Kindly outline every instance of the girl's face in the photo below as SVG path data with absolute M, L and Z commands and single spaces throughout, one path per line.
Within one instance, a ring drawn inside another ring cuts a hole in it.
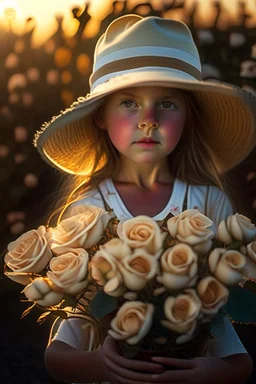
M 100 125 L 102 128 L 107 130 L 111 141 L 119 153 L 129 158 L 138 163 L 147 163 L 156 162 L 170 154 L 175 148 L 180 140 L 186 117 L 186 103 L 182 91 L 163 87 L 145 86 L 147 87 L 130 88 L 116 92 L 107 99 Z

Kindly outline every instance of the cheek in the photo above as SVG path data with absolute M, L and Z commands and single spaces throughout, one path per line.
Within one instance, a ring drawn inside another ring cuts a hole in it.
M 167 145 L 170 146 L 178 144 L 180 138 L 182 133 L 185 122 L 185 117 L 183 116 L 179 116 L 170 119 L 166 119 L 163 123 L 166 142 Z
M 121 151 L 126 149 L 128 145 L 132 142 L 132 138 L 134 130 L 133 128 L 134 126 L 132 119 L 129 117 L 120 115 L 116 115 L 115 118 L 111 119 L 108 130 L 110 138 L 112 142 L 117 149 Z

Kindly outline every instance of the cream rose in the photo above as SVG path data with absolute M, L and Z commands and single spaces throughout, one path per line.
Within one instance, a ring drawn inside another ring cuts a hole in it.
M 147 303 L 148 304 L 138 301 L 130 301 L 124 303 L 121 307 L 117 313 L 116 317 L 112 320 L 110 324 L 111 328 L 108 332 L 111 336 L 117 340 L 125 340 L 128 344 L 132 345 L 136 344 L 145 337 L 149 330 L 152 324 L 154 308 L 153 304 Z
M 181 339 L 179 339 L 180 343 L 187 341 L 191 338 L 195 329 L 197 323 L 197 319 L 199 315 L 201 307 L 201 302 L 197 295 L 195 290 L 190 288 L 185 290 L 180 294 L 177 297 L 169 296 L 166 300 L 164 304 L 164 311 L 166 319 L 161 322 L 165 327 L 171 330 L 180 334 L 187 334 Z
M 118 264 L 118 268 L 121 272 L 123 278 L 124 284 L 126 288 L 132 291 L 138 291 L 142 289 L 146 286 L 148 282 L 154 278 L 158 270 L 158 263 L 156 258 L 154 257 L 144 249 L 135 249 L 132 255 L 129 255 L 123 258 L 123 260 Z
M 139 248 L 144 248 L 150 253 L 158 257 L 162 251 L 164 239 L 168 235 L 162 231 L 157 223 L 151 218 L 147 216 L 141 215 L 131 219 L 127 220 L 118 224 L 117 229 L 117 233 L 120 238 L 132 249 Z
M 197 292 L 202 304 L 201 312 L 207 315 L 213 315 L 217 313 L 221 307 L 225 305 L 229 295 L 228 289 L 215 278 L 211 276 L 209 276 L 200 280 L 196 288 Z
M 238 283 L 243 279 L 245 275 L 246 259 L 240 252 L 233 250 L 227 250 L 223 248 L 216 248 L 210 253 L 208 261 L 210 269 L 214 276 L 225 285 L 230 286 L 236 285 Z
M 256 263 L 256 241 L 252 241 L 254 242 L 249 243 L 246 248 L 248 256 L 249 256 L 252 261 Z
M 197 264 L 198 258 L 194 251 L 193 251 L 191 247 L 185 244 L 178 244 L 173 247 L 168 249 L 167 249 L 161 257 L 160 261 L 161 267 L 161 276 L 157 276 L 157 280 L 165 286 L 168 290 L 174 290 L 192 286 L 196 284 L 197 278 L 198 262 Z
M 246 272 L 246 278 L 252 279 L 256 280 L 256 263 L 254 262 L 248 257 L 247 259 Z
M 50 247 L 53 233 L 51 228 L 47 229 L 45 226 L 41 226 L 36 230 L 31 230 L 23 234 L 17 239 L 9 244 L 7 248 L 8 252 L 5 256 L 4 260 L 6 264 L 13 272 L 6 272 L 6 275 L 11 279 L 21 284 L 25 285 L 29 283 L 31 276 L 25 274 L 34 273 L 38 273 L 45 269 L 50 260 L 53 256 Z
M 100 249 L 102 249 L 107 253 L 113 257 L 117 260 L 121 260 L 128 255 L 132 255 L 132 251 L 130 247 L 120 239 L 118 238 L 113 238 L 104 244 L 100 246 Z
M 256 241 L 254 241 L 250 243 L 245 247 L 244 246 L 239 250 L 246 255 L 246 263 L 247 261 L 246 270 L 246 274 L 248 278 L 256 279 Z
M 123 279 L 121 274 L 117 267 L 118 260 L 107 252 L 102 246 L 91 259 L 91 275 L 98 285 L 104 286 L 104 291 L 111 296 L 118 297 L 122 296 L 126 290 L 123 283 Z
M 89 276 L 88 269 L 89 255 L 84 249 L 80 248 L 70 249 L 70 251 L 66 253 L 53 258 L 51 260 L 49 265 L 50 271 L 47 272 L 47 276 L 54 286 L 56 291 L 63 292 L 71 295 L 75 295 L 85 289 L 89 283 Z
M 256 229 L 254 224 L 252 224 L 250 219 L 242 215 L 237 213 L 237 214 L 229 216 L 227 220 L 223 220 L 218 227 L 218 236 L 219 240 L 223 242 L 224 244 L 229 245 L 234 239 L 237 240 L 243 241 L 247 243 L 251 242 L 256 235 Z
M 32 301 L 43 307 L 48 307 L 56 305 L 60 303 L 64 296 L 64 294 L 62 293 L 57 292 L 52 289 L 52 284 L 50 280 L 47 278 L 41 277 L 36 279 L 31 283 L 24 288 L 23 292 L 28 300 Z
M 104 230 L 111 217 L 104 209 L 94 206 L 88 206 L 82 205 L 76 208 L 77 214 L 62 221 L 60 223 L 54 230 L 52 249 L 55 254 L 59 254 L 66 253 L 67 250 L 71 248 L 90 248 L 98 242 L 101 238 Z
M 167 225 L 168 230 L 171 236 L 176 239 L 191 246 L 195 252 L 199 252 L 203 254 L 207 253 L 210 249 L 212 245 L 212 240 L 214 233 L 210 227 L 214 224 L 211 220 L 196 210 L 186 210 L 179 215 L 171 218 L 168 220 Z

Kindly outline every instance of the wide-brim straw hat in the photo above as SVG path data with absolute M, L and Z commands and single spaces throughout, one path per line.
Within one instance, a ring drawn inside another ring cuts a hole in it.
M 82 148 L 88 140 L 88 133 L 86 127 L 91 124 L 93 112 L 101 105 L 106 97 L 116 91 L 127 88 L 143 86 L 155 86 L 170 87 L 193 92 L 200 105 L 205 123 L 201 133 L 202 137 L 211 149 L 220 173 L 227 171 L 239 163 L 249 154 L 256 144 L 256 131 L 255 126 L 256 106 L 255 97 L 241 88 L 228 84 L 202 81 L 200 57 L 189 28 L 183 22 L 155 17 L 143 18 L 137 15 L 126 15 L 113 21 L 99 40 L 95 48 L 93 72 L 90 78 L 91 91 L 85 97 L 81 97 L 67 109 L 42 126 L 35 136 L 34 143 L 43 159 L 53 166 L 68 173 L 83 175 L 85 172 L 81 166 L 81 158 Z

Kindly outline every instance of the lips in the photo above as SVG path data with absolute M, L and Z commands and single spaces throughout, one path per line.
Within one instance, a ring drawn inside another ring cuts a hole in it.
M 150 138 L 143 138 L 140 140 L 136 142 L 143 143 L 157 143 L 157 142 Z

